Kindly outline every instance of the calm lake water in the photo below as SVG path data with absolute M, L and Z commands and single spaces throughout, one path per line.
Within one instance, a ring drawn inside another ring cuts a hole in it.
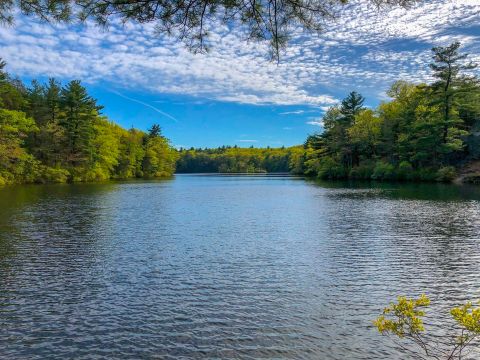
M 280 358 L 331 359 L 405 359 L 389 340 L 377 334 L 370 323 L 392 299 L 401 294 L 413 296 L 426 292 L 432 299 L 432 309 L 448 316 L 448 309 L 467 300 L 480 298 L 480 188 L 437 184 L 367 184 L 317 183 L 291 177 L 245 176 L 203 176 L 181 175 L 171 180 L 151 182 L 5 187 L 0 190 L 0 359 L 88 359 L 97 358 L 120 359 Z

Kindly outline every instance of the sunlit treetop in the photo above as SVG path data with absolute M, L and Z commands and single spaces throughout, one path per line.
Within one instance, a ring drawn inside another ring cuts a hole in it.
M 311 31 L 321 31 L 326 25 L 325 21 L 336 17 L 343 5 L 349 4 L 349 0 L 2 0 L 0 4 L 0 20 L 6 23 L 13 23 L 16 8 L 25 15 L 35 16 L 45 21 L 63 22 L 92 20 L 100 25 L 105 26 L 114 18 L 125 22 L 130 21 L 142 23 L 154 22 L 159 33 L 171 35 L 185 43 L 193 52 L 203 52 L 208 50 L 208 29 L 217 24 L 223 24 L 244 27 L 247 34 L 246 40 L 269 41 L 272 58 L 279 60 L 280 51 L 285 47 L 293 29 L 299 27 Z M 405 7 L 423 0 L 365 0 L 378 6 L 401 6 Z

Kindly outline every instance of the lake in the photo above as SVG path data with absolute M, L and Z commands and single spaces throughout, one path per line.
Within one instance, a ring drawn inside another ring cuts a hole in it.
M 220 176 L 178 175 L 172 180 L 94 184 L 17 186 L 0 188 L 0 359 L 144 359 L 257 358 L 326 359 L 406 359 L 390 340 L 376 333 L 371 322 L 396 295 L 418 296 L 424 291 L 432 299 L 432 315 L 448 317 L 449 307 L 480 298 L 480 188 L 437 184 L 416 184 L 320 183 L 287 176 Z

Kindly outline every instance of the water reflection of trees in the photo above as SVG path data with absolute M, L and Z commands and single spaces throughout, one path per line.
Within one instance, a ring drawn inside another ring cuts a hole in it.
M 0 201 L 2 205 L 0 209 L 0 267 L 12 276 L 18 276 L 17 280 L 8 278 L 9 282 L 27 281 L 30 285 L 35 287 L 45 283 L 45 278 L 54 277 L 60 280 L 67 277 L 73 271 L 81 271 L 85 269 L 86 263 L 94 261 L 95 255 L 95 244 L 98 239 L 97 230 L 102 228 L 101 221 L 105 220 L 105 212 L 101 210 L 108 206 L 110 195 L 119 186 L 113 183 L 101 184 L 60 185 L 36 186 L 22 186 L 6 187 L 0 190 Z M 4 276 L 0 283 L 7 280 Z

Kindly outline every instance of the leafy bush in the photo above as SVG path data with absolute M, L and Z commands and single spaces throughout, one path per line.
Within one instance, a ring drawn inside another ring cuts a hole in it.
M 454 167 L 450 166 L 446 166 L 439 169 L 437 172 L 436 180 L 442 182 L 451 182 L 456 176 L 456 170 Z
M 68 170 L 59 168 L 44 167 L 42 172 L 42 176 L 36 181 L 43 183 L 66 183 L 70 177 L 70 174 Z
M 354 179 L 360 179 L 367 180 L 371 179 L 374 171 L 374 164 L 372 163 L 365 163 L 351 169 L 349 174 L 349 178 Z
M 376 180 L 392 180 L 396 178 L 395 169 L 393 165 L 383 161 L 378 161 L 374 169 L 373 173 L 371 177 Z
M 330 157 L 325 157 L 320 160 L 318 171 L 318 177 L 324 179 L 343 179 L 347 178 L 347 172 L 345 168 L 340 164 Z
M 437 173 L 435 169 L 431 168 L 424 168 L 417 170 L 415 173 L 415 179 L 417 180 L 431 182 L 436 181 L 437 175 Z

